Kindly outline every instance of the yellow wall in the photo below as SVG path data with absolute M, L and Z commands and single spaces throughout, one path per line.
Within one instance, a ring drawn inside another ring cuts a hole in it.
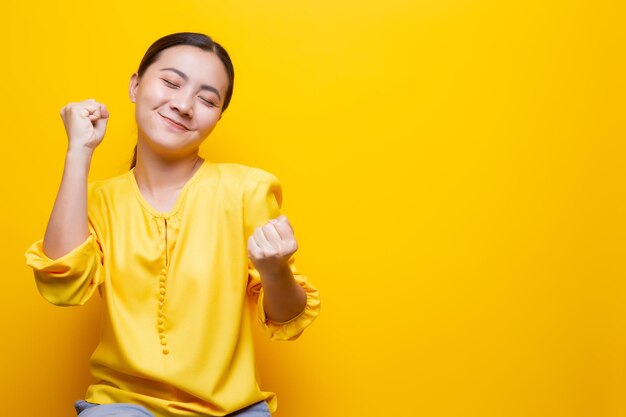
M 95 299 L 83 308 L 55 308 L 40 298 L 22 256 L 28 245 L 43 234 L 61 174 L 66 139 L 58 112 L 65 103 L 93 97 L 106 103 L 112 113 L 108 133 L 94 160 L 91 179 L 107 178 L 126 170 L 134 140 L 132 106 L 126 95 L 128 79 L 148 45 L 163 34 L 185 30 L 207 32 L 229 49 L 237 74 L 233 103 L 201 152 L 209 158 L 258 166 L 275 173 L 284 183 L 286 214 L 292 219 L 301 246 L 297 263 L 323 291 L 323 311 L 318 321 L 295 343 L 274 343 L 258 337 L 264 387 L 279 392 L 279 417 L 413 416 L 600 417 L 626 416 L 626 327 L 624 153 L 626 94 L 625 7 L 618 0 L 491 0 L 414 0 L 116 1 L 25 1 L 3 7 L 1 21 L 0 118 L 2 125 L 2 254 L 0 354 L 2 415 L 70 417 L 72 400 L 80 398 L 89 379 L 86 361 L 98 338 L 99 301 Z

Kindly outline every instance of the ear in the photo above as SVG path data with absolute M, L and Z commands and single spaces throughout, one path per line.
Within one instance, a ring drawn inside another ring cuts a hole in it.
M 137 73 L 133 73 L 130 79 L 129 92 L 129 97 L 131 102 L 135 103 L 136 99 L 136 92 L 139 82 L 138 74 Z

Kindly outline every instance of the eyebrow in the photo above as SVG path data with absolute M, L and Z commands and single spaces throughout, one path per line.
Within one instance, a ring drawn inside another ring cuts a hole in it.
M 187 82 L 189 78 L 186 74 L 179 70 L 175 68 L 167 67 L 169 68 L 163 68 L 159 71 L 171 71 L 177 74 Z M 215 93 L 221 101 L 221 96 L 218 90 L 214 87 L 209 85 L 204 84 L 200 86 L 201 91 L 202 90 L 207 90 Z

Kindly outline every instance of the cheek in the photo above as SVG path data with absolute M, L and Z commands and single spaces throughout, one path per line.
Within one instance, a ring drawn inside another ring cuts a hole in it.
M 214 127 L 217 122 L 218 122 L 220 114 L 218 110 L 211 109 L 207 109 L 202 112 L 202 113 L 201 117 L 203 126 L 207 129 Z
M 212 114 L 211 121 L 210 126 L 211 124 L 211 129 L 213 129 L 215 127 L 219 120 L 219 112 L 216 112 Z
M 139 96 L 140 98 L 141 104 L 146 106 L 150 108 L 157 106 L 167 99 L 168 95 L 168 91 L 163 87 L 159 85 L 146 85 Z

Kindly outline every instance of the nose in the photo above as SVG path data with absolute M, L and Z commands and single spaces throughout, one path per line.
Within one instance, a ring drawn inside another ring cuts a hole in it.
M 170 107 L 177 110 L 180 114 L 189 117 L 189 118 L 193 116 L 193 96 L 189 93 L 180 88 L 170 101 Z

